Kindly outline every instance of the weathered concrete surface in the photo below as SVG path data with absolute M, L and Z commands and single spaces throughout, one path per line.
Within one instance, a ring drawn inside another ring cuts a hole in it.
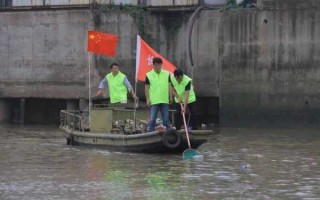
M 219 28 L 219 56 L 221 101 L 221 114 L 222 124 L 229 124 L 261 126 L 280 125 L 290 126 L 301 125 L 315 125 L 320 119 L 318 114 L 320 97 L 318 90 L 320 77 L 319 59 L 320 53 L 319 38 L 320 24 L 320 9 L 313 9 L 264 10 L 260 11 L 254 10 L 243 12 L 226 12 L 222 14 Z M 210 15 L 207 10 L 202 16 Z
M 187 48 L 187 22 L 192 13 L 152 13 L 146 20 L 146 32 L 149 37 L 148 43 L 175 64 L 185 70 L 194 80 L 194 86 L 199 97 L 220 97 L 221 125 L 254 126 L 284 125 L 289 126 L 300 124 L 313 126 L 319 124 L 320 96 L 318 91 L 320 80 L 320 45 L 320 10 L 317 1 L 276 1 L 266 0 L 258 2 L 260 9 L 222 11 L 207 10 L 201 11 L 193 30 L 192 41 L 195 65 L 190 65 Z M 74 99 L 88 99 L 88 58 L 86 50 L 86 33 L 89 29 L 118 34 L 120 38 L 115 59 L 97 55 L 92 56 L 91 64 L 92 94 L 94 94 L 99 81 L 109 71 L 108 66 L 111 62 L 119 62 L 132 83 L 134 79 L 136 36 L 139 32 L 139 22 L 128 13 L 115 11 L 104 12 L 85 10 L 50 10 L 42 11 L 0 12 L 0 97 L 24 97 Z M 143 84 L 138 83 L 138 95 L 143 98 Z
M 86 95 L 85 88 L 87 84 L 87 72 L 88 65 L 86 51 L 86 35 L 90 22 L 90 16 L 87 10 L 74 11 L 70 10 L 66 11 L 35 11 L 13 12 L 0 12 L 0 19 L 0 58 L 1 62 L 0 67 L 0 97 L 20 97 L 59 98 L 78 98 Z

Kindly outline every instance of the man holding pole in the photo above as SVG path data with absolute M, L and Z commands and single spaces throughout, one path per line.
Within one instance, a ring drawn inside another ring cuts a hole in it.
M 187 106 L 189 110 L 190 120 L 192 130 L 196 130 L 197 128 L 197 124 L 195 112 L 195 108 L 196 96 L 194 90 L 193 91 L 192 79 L 184 74 L 182 70 L 178 69 L 176 69 L 171 77 L 171 82 L 173 89 L 173 94 L 175 97 L 175 101 L 177 104 L 176 109 L 177 107 L 177 111 L 175 117 L 175 125 L 177 130 L 181 130 L 182 121 L 182 117 L 181 113 L 185 113 Z M 183 108 L 181 108 L 180 103 L 184 104 L 183 105 Z

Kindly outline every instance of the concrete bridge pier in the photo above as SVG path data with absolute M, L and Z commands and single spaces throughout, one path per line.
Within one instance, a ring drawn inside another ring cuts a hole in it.
M 19 120 L 20 124 L 23 124 L 21 125 L 25 124 L 25 108 L 26 102 L 25 104 L 26 100 L 23 98 L 21 99 L 20 100 L 20 114 L 19 118 L 20 118 Z
M 11 113 L 10 105 L 9 100 L 4 99 L 0 99 L 0 124 L 5 124 L 10 122 L 12 114 Z
M 22 98 L 20 99 L 13 99 L 11 100 L 9 108 L 11 107 L 10 111 L 8 112 L 11 112 L 12 116 L 11 122 L 17 124 L 21 124 L 21 125 L 25 124 L 25 118 L 26 110 L 25 112 L 26 103 L 26 99 Z

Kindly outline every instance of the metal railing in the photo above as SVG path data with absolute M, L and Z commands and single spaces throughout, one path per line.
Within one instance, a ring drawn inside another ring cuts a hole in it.
M 53 7 L 57 6 L 59 7 L 64 6 L 69 7 L 76 6 L 74 7 L 83 6 L 89 6 L 94 4 L 119 5 L 145 6 L 152 7 L 171 6 L 169 7 L 176 6 L 196 6 L 200 4 L 201 0 L 160 0 L 162 1 L 156 0 L 0 0 L 0 7 L 3 8 L 36 7 Z M 211 0 L 214 1 L 222 1 L 220 0 Z
M 123 6 L 127 5 L 132 6 L 137 6 L 148 7 L 155 10 L 160 9 L 172 8 L 181 9 L 189 7 L 190 8 L 197 6 L 206 6 L 204 5 L 211 6 L 220 6 L 226 4 L 227 0 L 0 0 L 0 10 L 23 9 L 29 9 L 33 8 L 44 9 L 51 9 L 78 8 L 85 7 L 87 8 L 91 6 L 100 5 L 119 6 Z
M 61 110 L 60 113 L 60 127 L 65 129 L 74 130 L 85 131 L 88 127 L 87 128 L 88 122 L 88 115 L 89 115 L 88 111 L 81 111 L 65 110 Z

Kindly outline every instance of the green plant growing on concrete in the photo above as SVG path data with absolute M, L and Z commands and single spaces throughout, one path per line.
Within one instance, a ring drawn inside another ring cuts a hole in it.
M 101 4 L 96 3 L 92 5 L 93 10 L 97 10 L 101 11 L 105 13 L 114 12 L 120 12 L 127 13 L 133 17 L 137 25 L 138 29 L 138 33 L 142 38 L 148 42 L 152 42 L 149 40 L 151 40 L 150 36 L 146 33 L 147 21 L 148 16 L 150 15 L 150 11 L 146 8 L 142 6 L 138 5 L 137 6 L 129 5 L 123 5 L 117 6 L 113 5 Z
M 236 0 L 227 0 L 226 4 L 220 11 L 235 9 L 239 9 L 241 7 L 242 3 L 242 2 L 239 4 L 238 5 Z
M 166 30 L 168 40 L 174 41 L 175 40 L 178 33 L 184 21 L 184 14 L 179 12 L 180 13 L 172 13 L 164 14 L 163 17 L 163 24 Z

